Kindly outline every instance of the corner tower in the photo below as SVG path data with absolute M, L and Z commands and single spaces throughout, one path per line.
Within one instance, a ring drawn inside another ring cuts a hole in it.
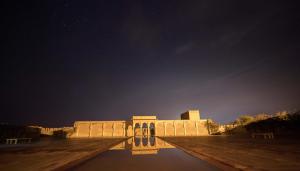
M 181 114 L 181 120 L 200 120 L 200 114 L 199 110 L 189 110 Z

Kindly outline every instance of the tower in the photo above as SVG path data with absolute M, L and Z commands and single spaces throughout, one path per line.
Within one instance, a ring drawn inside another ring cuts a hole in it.
M 181 114 L 181 120 L 200 120 L 200 114 L 199 110 L 189 110 Z

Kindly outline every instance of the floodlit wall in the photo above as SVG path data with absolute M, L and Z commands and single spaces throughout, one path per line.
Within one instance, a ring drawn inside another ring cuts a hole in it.
M 46 128 L 40 127 L 41 133 L 43 135 L 47 135 L 51 136 L 55 134 L 55 132 L 61 131 L 68 132 L 74 129 L 72 128 L 74 127 L 68 127 L 54 128 Z
M 121 137 L 126 136 L 126 121 L 78 121 L 74 123 L 74 125 L 75 131 L 71 137 L 89 137 L 93 138 L 102 137 Z
M 80 137 L 84 138 L 85 137 L 89 138 L 106 137 L 128 137 L 133 136 L 133 129 L 132 122 L 128 121 L 77 121 L 74 125 L 74 133 L 70 136 L 73 138 Z M 206 124 L 207 120 L 200 120 L 196 121 L 190 120 L 157 120 L 154 122 L 155 126 L 155 136 L 195 136 L 208 135 L 209 133 L 208 128 L 207 130 Z M 139 131 L 141 129 L 135 129 L 135 131 Z
M 159 136 L 195 136 L 208 135 L 209 133 L 208 128 L 207 130 L 206 124 L 207 120 L 200 120 L 196 121 L 186 120 L 157 120 L 155 124 L 156 126 L 155 128 L 156 134 L 154 135 Z
M 196 136 L 209 135 L 209 131 L 207 127 L 207 119 L 200 120 L 200 114 L 198 110 L 189 110 L 180 116 L 182 120 L 157 120 L 156 116 L 133 116 L 131 121 L 76 121 L 74 124 L 74 133 L 69 137 L 88 137 L 92 138 L 103 137 L 120 137 L 143 136 L 148 136 L 153 135 L 152 131 L 154 130 L 154 135 L 157 136 Z

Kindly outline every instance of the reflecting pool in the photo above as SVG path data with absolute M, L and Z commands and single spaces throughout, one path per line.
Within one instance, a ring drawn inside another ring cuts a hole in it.
M 103 170 L 107 171 L 112 170 L 116 171 L 120 170 L 141 171 L 155 171 L 182 170 L 186 171 L 191 170 L 219 170 L 218 168 L 188 154 L 181 150 L 176 148 L 168 143 L 159 138 L 153 137 L 133 137 L 113 147 L 107 151 L 102 153 L 91 159 L 71 169 L 74 170 Z

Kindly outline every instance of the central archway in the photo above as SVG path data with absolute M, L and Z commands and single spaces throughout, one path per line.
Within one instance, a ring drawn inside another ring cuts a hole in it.
M 142 136 L 144 137 L 149 136 L 148 133 L 148 127 L 147 123 L 143 123 L 142 126 Z
M 132 121 L 134 136 L 141 136 L 146 137 L 155 136 L 155 130 L 156 116 L 134 116 L 132 117 Z
M 139 123 L 135 123 L 134 126 L 134 136 L 141 136 L 142 135 L 141 132 L 141 125 Z
M 150 136 L 153 136 L 151 137 L 155 136 L 155 124 L 154 123 L 150 123 L 149 130 L 150 128 Z

